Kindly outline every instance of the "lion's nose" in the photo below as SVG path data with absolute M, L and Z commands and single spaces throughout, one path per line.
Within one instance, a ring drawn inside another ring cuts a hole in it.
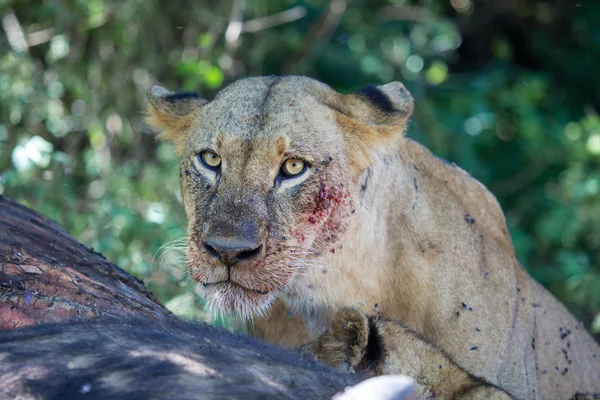
M 243 239 L 231 238 L 220 236 L 213 236 L 205 238 L 203 245 L 205 250 L 214 257 L 219 259 L 230 267 L 237 263 L 255 258 L 260 254 L 262 246 L 255 242 Z

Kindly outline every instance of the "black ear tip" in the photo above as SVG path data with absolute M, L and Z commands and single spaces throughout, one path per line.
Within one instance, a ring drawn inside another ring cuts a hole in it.
M 148 95 L 151 100 L 163 100 L 169 102 L 177 102 L 182 100 L 201 99 L 201 97 L 197 92 L 188 91 L 172 92 L 163 87 L 158 85 L 153 85 L 148 91 Z
M 201 97 L 198 93 L 189 91 L 184 91 L 186 92 L 178 92 L 166 95 L 165 100 L 169 101 L 170 102 L 174 102 L 183 100 L 200 99 L 201 99 Z
M 389 98 L 378 86 L 374 85 L 368 85 L 362 89 L 357 92 L 358 95 L 364 98 L 370 102 L 382 111 L 388 113 L 392 113 L 396 111 L 394 106 L 392 102 Z

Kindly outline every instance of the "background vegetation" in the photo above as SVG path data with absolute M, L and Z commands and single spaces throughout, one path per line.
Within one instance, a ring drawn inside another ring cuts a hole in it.
M 60 222 L 72 235 L 144 280 L 166 306 L 180 314 L 205 318 L 193 285 L 183 278 L 184 267 L 178 242 L 165 252 L 158 249 L 185 234 L 185 221 L 178 190 L 177 161 L 168 145 L 157 144 L 143 120 L 145 92 L 156 80 L 171 88 L 195 89 L 209 97 L 230 81 L 243 76 L 266 74 L 307 74 L 345 92 L 369 84 L 401 79 L 416 97 L 416 110 L 408 134 L 429 146 L 436 154 L 455 162 L 487 185 L 498 197 L 506 213 L 519 258 L 530 273 L 552 291 L 595 333 L 600 333 L 600 80 L 596 78 L 600 57 L 600 2 L 589 0 L 328 0 L 212 0 L 112 0 L 0 0 L 0 192 Z

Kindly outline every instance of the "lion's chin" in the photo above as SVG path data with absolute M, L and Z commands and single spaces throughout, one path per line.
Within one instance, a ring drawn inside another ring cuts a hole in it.
M 276 296 L 274 291 L 264 292 L 249 289 L 241 286 L 233 282 L 228 281 L 211 284 L 199 287 L 202 295 L 206 301 L 207 306 L 210 311 L 225 314 L 233 314 L 245 320 L 249 320 L 256 316 L 261 317 L 266 317 Z

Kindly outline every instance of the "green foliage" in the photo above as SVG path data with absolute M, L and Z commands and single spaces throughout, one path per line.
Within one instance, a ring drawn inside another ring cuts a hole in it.
M 198 90 L 208 98 L 231 80 L 245 75 L 307 73 L 346 93 L 367 84 L 402 80 L 416 97 L 416 109 L 408 134 L 427 145 L 437 154 L 459 165 L 491 188 L 503 206 L 520 261 L 529 272 L 557 296 L 595 332 L 600 332 L 600 121 L 600 80 L 595 79 L 600 51 L 600 29 L 595 22 L 600 6 L 593 1 L 559 1 L 523 0 L 504 7 L 494 7 L 495 2 L 470 0 L 365 0 L 299 1 L 285 0 L 181 1 L 168 3 L 160 0 L 84 1 L 0 0 L 3 34 L 0 39 L 0 191 L 56 220 L 79 240 L 105 254 L 111 260 L 144 280 L 158 298 L 179 314 L 206 319 L 193 285 L 185 276 L 183 245 L 186 229 L 178 186 L 178 162 L 169 146 L 157 143 L 143 120 L 145 92 L 156 80 L 169 87 Z

